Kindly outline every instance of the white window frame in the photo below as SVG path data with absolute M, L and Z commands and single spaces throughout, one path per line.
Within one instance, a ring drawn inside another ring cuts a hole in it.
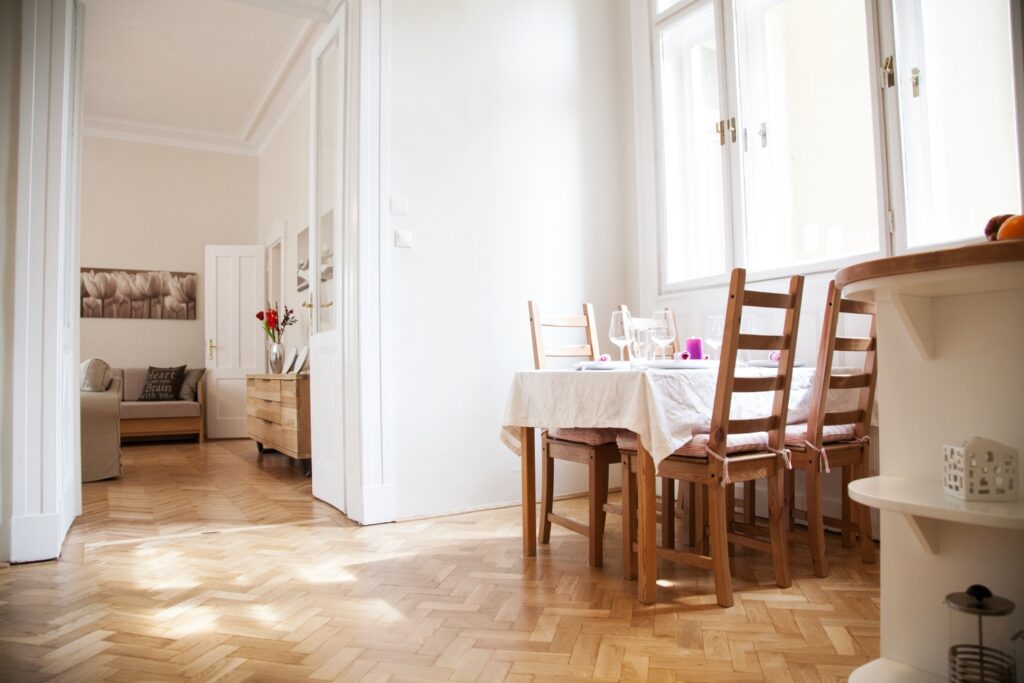
M 789 267 L 750 272 L 749 281 L 766 281 L 796 273 L 808 275 L 833 272 L 847 265 L 881 257 L 932 250 L 985 241 L 979 230 L 978 237 L 953 242 L 935 243 L 911 249 L 907 245 L 907 213 L 898 97 L 896 88 L 883 88 L 881 67 L 884 55 L 895 55 L 895 30 L 892 0 L 864 0 L 868 25 L 867 31 L 878 191 L 879 208 L 878 251 Z M 671 298 L 683 292 L 724 286 L 732 268 L 746 266 L 741 145 L 733 145 L 723 163 L 727 186 L 724 191 L 726 226 L 726 272 L 719 275 L 675 282 L 667 282 L 667 232 L 665 202 L 660 35 L 696 4 L 708 0 L 683 0 L 658 15 L 655 0 L 640 0 L 645 5 L 650 81 L 650 111 L 653 116 L 654 193 L 656 228 L 654 245 L 657 250 L 657 298 Z M 720 89 L 723 94 L 723 120 L 736 115 L 739 130 L 743 128 L 744 114 L 738 94 L 737 49 L 733 41 L 736 35 L 734 3 L 741 0 L 711 0 L 715 7 L 719 49 L 722 55 L 719 66 Z M 1024 202 L 1024 49 L 1021 44 L 1024 33 L 1024 0 L 1010 0 L 1014 58 L 1015 91 L 1018 115 L 1018 153 L 1021 171 L 1021 197 Z

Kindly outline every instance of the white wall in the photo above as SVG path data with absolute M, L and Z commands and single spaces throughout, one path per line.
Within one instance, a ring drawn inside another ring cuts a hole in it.
M 8 489 L 11 481 L 12 448 L 11 377 L 14 326 L 14 291 L 18 146 L 19 76 L 20 65 L 21 21 L 20 3 L 0 3 L 0 92 L 8 95 L 0 101 L 0 219 L 3 228 L 0 234 L 0 561 L 9 559 L 11 500 Z
M 86 136 L 83 145 L 81 228 L 81 267 L 148 269 L 195 272 L 204 277 L 204 246 L 211 244 L 252 244 L 257 242 L 257 159 L 253 157 Z M 81 319 L 81 358 L 99 357 L 116 367 L 169 366 L 183 364 L 200 368 L 204 363 L 205 344 L 203 287 L 200 283 L 196 321 L 167 320 Z
M 455 0 L 427 3 L 418 0 L 394 0 L 391 13 L 390 146 L 390 195 L 408 198 L 408 215 L 390 217 L 392 227 L 413 232 L 414 248 L 391 251 L 392 363 L 391 409 L 399 518 L 519 501 L 519 460 L 497 441 L 511 376 L 515 370 L 533 367 L 526 301 L 535 297 L 548 312 L 575 312 L 585 299 L 596 306 L 603 345 L 612 306 L 631 300 L 632 147 L 631 92 L 627 4 L 616 0 Z M 558 492 L 584 490 L 583 467 L 559 469 Z
M 268 293 L 271 303 L 278 299 L 296 311 L 299 322 L 286 331 L 284 344 L 299 347 L 308 343 L 309 313 L 301 305 L 312 293 L 308 290 L 300 294 L 296 288 L 296 269 L 299 252 L 297 246 L 298 233 L 308 226 L 309 138 L 309 87 L 303 87 L 297 94 L 283 115 L 273 135 L 265 143 L 259 158 L 258 188 L 258 242 L 267 245 L 277 238 L 284 237 L 285 265 L 283 282 L 285 293 L 283 299 L 276 293 Z

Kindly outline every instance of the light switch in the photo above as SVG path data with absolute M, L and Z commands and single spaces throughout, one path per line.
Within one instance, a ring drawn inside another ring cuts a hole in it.
M 411 230 L 395 230 L 395 246 L 401 248 L 412 248 L 413 236 Z
M 408 212 L 408 198 L 393 196 L 390 199 L 390 214 L 398 216 L 405 216 Z

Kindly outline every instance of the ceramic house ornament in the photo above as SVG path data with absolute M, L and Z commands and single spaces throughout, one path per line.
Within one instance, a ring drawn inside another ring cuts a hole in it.
M 947 494 L 965 501 L 1018 501 L 1020 484 L 1019 479 L 1018 454 L 1016 450 L 993 440 L 976 437 L 959 446 L 944 446 L 944 486 Z

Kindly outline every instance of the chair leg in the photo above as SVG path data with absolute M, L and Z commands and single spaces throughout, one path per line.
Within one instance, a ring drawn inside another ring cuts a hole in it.
M 675 514 L 674 510 L 675 486 L 675 480 L 667 477 L 661 477 L 662 515 L 662 548 L 675 549 Z
M 637 507 L 637 486 L 636 475 L 631 471 L 629 454 L 623 454 L 622 463 L 622 524 L 623 572 L 625 580 L 635 580 L 637 576 L 637 556 L 633 549 L 633 544 L 636 540 Z
M 844 523 L 841 536 L 841 544 L 843 548 L 852 548 L 855 544 L 853 525 L 854 516 L 853 509 L 853 501 L 849 498 L 848 488 L 849 484 L 852 480 L 852 466 L 845 466 L 841 468 L 842 472 L 842 520 Z
M 781 468 L 777 468 L 767 479 L 769 518 L 772 552 L 773 567 L 777 585 L 784 588 L 791 585 L 789 569 L 787 537 L 784 502 L 784 479 Z
M 709 517 L 709 529 L 710 551 L 717 601 L 720 606 L 729 607 L 733 605 L 733 596 L 731 576 L 729 564 L 727 529 L 727 509 L 726 492 L 715 480 L 702 488 L 706 489 Z
M 752 480 L 743 483 L 743 520 L 746 524 L 753 525 L 756 519 L 756 491 L 755 482 Z
M 696 546 L 696 534 L 695 529 L 696 517 L 694 507 L 697 499 L 696 492 L 696 484 L 692 482 L 686 482 L 687 495 L 685 497 L 685 502 L 682 493 L 682 485 L 680 486 L 679 507 L 683 512 L 685 519 L 686 538 L 685 543 L 690 546 Z
M 734 532 L 734 522 L 736 517 L 735 500 L 735 484 L 726 485 L 725 494 L 726 510 L 727 514 L 726 519 L 727 532 Z M 736 547 L 731 541 L 728 545 L 728 551 L 730 556 L 735 555 Z
M 541 522 L 539 528 L 539 543 L 548 544 L 550 540 L 551 526 L 549 515 L 553 510 L 554 468 L 554 460 L 550 455 L 549 447 L 545 439 L 543 446 L 541 461 L 542 476 L 541 495 Z
M 708 487 L 704 485 L 696 485 L 695 495 L 692 508 L 695 521 L 695 536 L 694 547 L 697 553 L 706 555 L 709 554 L 707 530 L 708 524 L 708 497 L 707 493 Z
M 822 502 L 822 481 L 821 474 L 816 467 L 809 467 L 804 471 L 808 529 L 810 550 L 815 576 L 822 577 L 828 576 L 829 570 L 825 547 L 824 524 Z
M 784 474 L 784 500 L 787 519 L 787 528 L 790 532 L 795 531 L 795 485 L 796 469 L 791 470 L 786 470 Z
M 872 535 L 872 530 L 870 510 L 867 506 L 854 502 L 854 509 L 857 519 L 859 538 L 862 560 L 866 563 L 874 563 L 876 559 L 876 553 Z M 867 451 L 857 467 L 856 478 L 863 478 L 868 476 Z
M 606 513 L 604 509 L 604 504 L 607 500 L 608 476 L 608 466 L 598 459 L 596 453 L 591 453 L 589 460 L 589 529 L 588 542 L 590 567 L 602 567 L 603 551 L 603 541 Z

